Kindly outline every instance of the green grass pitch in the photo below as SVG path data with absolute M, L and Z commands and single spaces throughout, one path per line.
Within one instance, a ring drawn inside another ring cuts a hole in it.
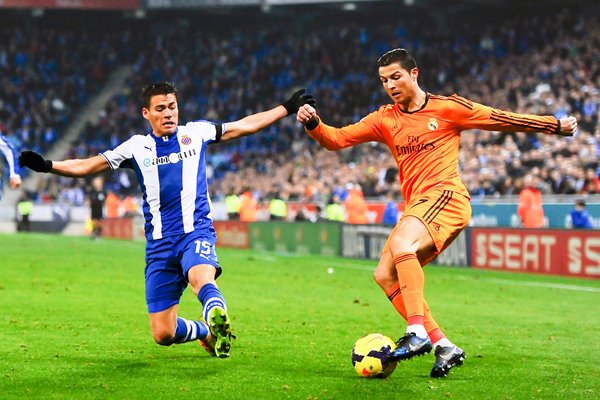
M 219 257 L 225 273 L 217 282 L 226 297 L 236 337 L 229 360 L 210 358 L 197 343 L 160 347 L 151 340 L 144 299 L 144 243 L 103 239 L 95 242 L 82 238 L 34 234 L 0 236 L 0 399 L 443 399 L 596 399 L 600 391 L 600 281 L 505 273 L 458 268 L 426 267 L 426 295 L 434 315 L 451 339 L 464 348 L 468 356 L 462 368 L 455 368 L 447 379 L 429 379 L 433 354 L 401 363 L 387 380 L 368 380 L 356 376 L 351 364 L 351 349 L 356 339 L 367 333 L 380 332 L 396 340 L 406 326 L 371 278 L 375 262 L 334 258 L 285 256 L 241 250 L 219 249 Z M 182 299 L 180 316 L 196 319 L 201 308 L 189 289 Z

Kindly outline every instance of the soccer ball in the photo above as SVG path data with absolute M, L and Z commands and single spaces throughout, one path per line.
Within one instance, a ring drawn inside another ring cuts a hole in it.
M 362 337 L 357 340 L 352 350 L 352 363 L 357 374 L 362 377 L 371 378 L 385 378 L 391 374 L 397 366 L 397 362 L 390 359 L 391 352 L 396 348 L 396 344 L 388 337 L 379 333 L 373 333 Z

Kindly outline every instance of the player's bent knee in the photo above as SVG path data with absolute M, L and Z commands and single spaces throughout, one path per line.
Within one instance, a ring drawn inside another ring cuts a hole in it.
M 162 346 L 169 346 L 174 343 L 174 336 L 172 333 L 165 329 L 160 329 L 158 330 L 153 330 L 152 333 L 154 341 L 158 344 Z
M 394 284 L 396 277 L 393 275 L 391 275 L 387 268 L 380 265 L 374 270 L 373 274 L 373 278 L 377 284 L 381 287 L 385 289 Z
M 377 284 L 379 284 L 381 287 L 381 283 L 384 279 L 383 275 L 380 271 L 379 268 L 376 268 L 373 273 L 373 278 Z

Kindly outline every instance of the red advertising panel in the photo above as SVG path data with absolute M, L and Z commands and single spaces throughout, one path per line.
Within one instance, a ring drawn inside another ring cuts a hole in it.
M 249 232 L 249 224 L 244 222 L 234 221 L 214 221 L 214 225 L 217 235 L 217 243 L 218 247 L 240 248 L 244 248 L 246 249 L 250 247 Z
M 600 231 L 594 230 L 557 230 L 478 228 L 471 228 L 471 251 L 473 267 L 491 269 L 592 278 L 600 278 Z
M 117 10 L 136 10 L 140 8 L 140 0 L 0 0 L 0 7 L 11 8 L 58 8 L 81 9 L 94 9 Z

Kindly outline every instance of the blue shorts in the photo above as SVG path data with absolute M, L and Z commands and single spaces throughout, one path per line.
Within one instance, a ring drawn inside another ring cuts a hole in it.
M 145 271 L 146 301 L 149 313 L 153 313 L 163 311 L 174 305 L 179 303 L 180 298 L 188 283 L 187 275 L 191 267 L 201 264 L 207 264 L 216 267 L 216 278 L 222 273 L 215 248 L 216 236 L 214 229 L 209 230 L 197 231 L 185 234 L 165 237 L 161 239 L 148 241 L 146 247 L 146 266 Z

